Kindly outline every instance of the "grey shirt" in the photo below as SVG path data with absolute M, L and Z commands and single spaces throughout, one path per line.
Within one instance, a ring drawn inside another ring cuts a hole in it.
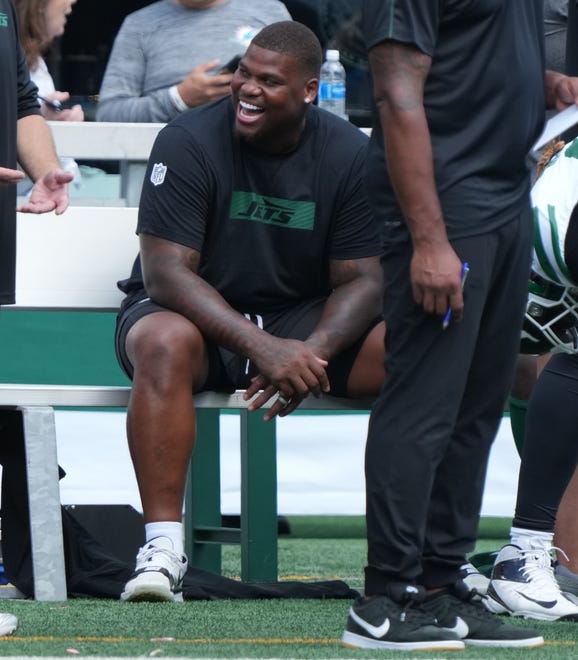
M 170 87 L 180 83 L 198 65 L 217 58 L 224 64 L 235 55 L 244 53 L 252 37 L 264 26 L 277 21 L 291 20 L 291 16 L 283 3 L 277 0 L 232 0 L 203 10 L 187 9 L 172 0 L 161 0 L 127 15 L 116 37 L 101 86 L 96 121 L 139 122 L 167 122 L 180 113 L 169 93 Z
M 544 0 L 544 31 L 546 50 L 546 68 L 552 70 L 564 72 L 565 68 L 566 44 L 566 34 L 568 18 L 568 0 Z

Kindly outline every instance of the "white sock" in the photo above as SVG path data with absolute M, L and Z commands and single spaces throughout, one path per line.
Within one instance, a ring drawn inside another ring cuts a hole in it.
M 511 543 L 519 547 L 523 550 L 529 550 L 534 549 L 545 550 L 549 552 L 552 548 L 553 536 L 554 536 L 553 532 L 548 532 L 525 529 L 523 528 L 511 527 L 510 534 Z
M 182 523 L 170 521 L 162 521 L 145 524 L 145 537 L 146 543 L 154 541 L 154 545 L 167 548 L 172 550 L 180 556 L 184 553 L 183 531 L 183 527 Z M 169 545 L 169 540 L 172 545 Z

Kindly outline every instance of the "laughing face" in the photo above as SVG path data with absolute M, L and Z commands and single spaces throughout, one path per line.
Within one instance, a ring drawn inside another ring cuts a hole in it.
M 305 124 L 305 115 L 308 104 L 314 100 L 317 94 L 318 82 L 316 78 L 307 78 L 296 59 L 290 56 L 265 49 L 255 45 L 250 45 L 231 81 L 232 101 L 236 111 L 235 127 L 238 134 L 256 147 L 264 151 L 278 153 L 288 151 L 295 147 L 299 140 Z

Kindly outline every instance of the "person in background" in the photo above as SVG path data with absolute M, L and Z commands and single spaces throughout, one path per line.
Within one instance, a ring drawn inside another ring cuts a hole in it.
M 565 72 L 569 75 L 578 75 L 578 0 L 568 0 L 568 18 L 566 40 Z
M 19 210 L 23 212 L 42 213 L 52 211 L 63 213 L 68 205 L 68 184 L 73 176 L 60 168 L 49 129 L 40 112 L 36 86 L 31 82 L 23 51 L 19 42 L 17 19 L 12 0 L 0 0 L 0 111 L 0 306 L 15 303 L 16 223 L 16 184 L 24 177 L 24 173 L 16 168 L 18 160 L 35 183 L 30 198 Z M 18 622 L 12 614 L 1 614 L 0 619 L 0 636 L 14 632 Z M 3 425 L 0 419 L 0 448 L 5 448 L 11 440 L 3 434 Z
M 558 559 L 555 563 L 555 575 L 559 583 L 564 590 L 578 597 L 578 471 L 576 469 L 557 510 L 553 546 L 564 548 L 566 552 L 558 553 Z M 550 345 L 546 342 L 539 354 L 533 354 L 532 343 L 523 337 L 524 352 L 518 356 L 508 402 L 510 421 L 513 436 L 519 456 L 522 457 L 526 424 L 526 411 L 533 388 L 540 374 L 550 358 Z M 568 27 L 569 10 L 575 12 L 576 0 L 544 0 L 544 22 L 546 69 L 553 70 L 574 75 L 578 69 L 566 60 L 568 47 L 566 35 Z M 570 143 L 576 135 L 576 126 L 564 133 L 564 139 Z M 551 117 L 556 111 L 549 111 L 546 115 Z
M 18 15 L 20 36 L 30 74 L 31 79 L 37 87 L 43 116 L 49 121 L 84 121 L 84 113 L 81 105 L 77 104 L 69 108 L 63 106 L 70 97 L 69 92 L 57 91 L 43 56 L 48 50 L 55 39 L 61 36 L 64 32 L 68 16 L 77 0 L 13 0 Z M 78 165 L 74 159 L 69 157 L 61 157 L 60 162 L 62 169 L 72 172 L 75 185 L 80 185 L 81 177 Z M 24 196 L 30 192 L 33 184 L 28 178 L 18 184 L 18 196 Z
M 77 0 L 13 0 L 18 16 L 20 27 L 20 38 L 32 80 L 37 85 L 41 101 L 42 113 L 47 120 L 56 121 L 84 121 L 84 113 L 81 105 L 77 104 L 69 108 L 57 108 L 45 101 L 51 101 L 61 105 L 65 103 L 71 97 L 68 92 L 55 90 L 53 79 L 44 60 L 43 55 L 50 47 L 55 39 L 61 36 L 64 32 L 68 16 Z
M 383 381 L 384 324 L 379 315 L 382 287 L 379 234 L 362 183 L 368 137 L 350 123 L 314 106 L 323 51 L 313 31 L 298 22 L 284 21 L 265 26 L 253 39 L 231 81 L 232 96 L 183 113 L 160 132 L 151 153 L 139 209 L 140 254 L 129 279 L 118 284 L 127 295 L 117 318 L 116 348 L 119 363 L 133 382 L 127 417 L 127 435 L 144 511 L 146 543 L 138 554 L 135 571 L 121 597 L 126 600 L 182 600 L 181 583 L 188 562 L 183 551 L 182 509 L 186 475 L 195 440 L 195 393 L 205 390 L 229 391 L 245 389 L 250 411 L 272 401 L 264 419 L 290 414 L 308 394 L 360 397 L 375 395 Z
M 425 3 L 421 0 L 365 0 L 363 25 L 372 73 L 376 113 L 368 155 L 366 180 L 372 207 L 384 230 L 386 381 L 371 410 L 366 451 L 366 475 L 368 548 L 364 597 L 352 605 L 342 640 L 345 645 L 364 648 L 439 649 L 471 646 L 530 647 L 545 643 L 538 631 L 508 623 L 485 608 L 482 597 L 462 583 L 461 568 L 476 542 L 489 451 L 502 417 L 519 345 L 531 261 L 532 221 L 529 196 L 531 180 L 526 156 L 542 130 L 547 106 L 560 110 L 578 102 L 578 80 L 544 69 L 543 0 L 495 0 L 484 2 Z
M 555 549 L 568 560 L 568 553 L 576 553 L 577 520 L 566 520 L 567 527 L 560 530 L 555 543 L 574 537 L 570 546 L 553 547 L 554 530 L 558 511 L 565 490 L 574 475 L 578 461 L 578 408 L 576 400 L 578 377 L 578 219 L 578 138 L 565 145 L 561 142 L 545 151 L 539 169 L 540 174 L 532 189 L 535 232 L 532 276 L 529 285 L 529 297 L 522 336 L 522 348 L 537 354 L 548 352 L 551 356 L 533 387 L 528 407 L 518 486 L 516 508 L 510 532 L 510 542 L 501 549 L 494 562 L 486 605 L 493 612 L 544 620 L 578 620 L 578 604 L 562 592 L 565 586 L 576 587 L 578 577 L 562 566 L 553 566 L 552 554 Z M 576 512 L 576 503 L 567 503 L 571 511 Z
M 566 71 L 565 63 L 566 53 L 566 36 L 568 20 L 568 8 L 569 0 L 544 0 L 544 20 L 545 52 L 547 69 L 562 72 Z
M 97 121 L 126 122 L 168 122 L 184 110 L 216 100 L 230 94 L 230 84 L 235 65 L 224 68 L 235 57 L 244 53 L 252 37 L 264 26 L 270 23 L 292 18 L 283 3 L 277 0 L 160 0 L 127 16 L 115 39 L 101 86 L 96 116 Z
M 0 0 L 0 25 L 3 37 L 0 41 L 0 129 L 0 305 L 13 304 L 15 300 L 16 220 L 16 184 L 26 175 L 16 167 L 18 162 L 34 183 L 29 200 L 18 209 L 22 212 L 42 213 L 54 211 L 58 214 L 63 213 L 69 205 L 68 184 L 73 178 L 71 174 L 62 170 L 55 152 L 50 130 L 41 114 L 37 96 L 37 88 L 30 78 L 23 51 L 19 42 L 17 17 L 11 0 Z

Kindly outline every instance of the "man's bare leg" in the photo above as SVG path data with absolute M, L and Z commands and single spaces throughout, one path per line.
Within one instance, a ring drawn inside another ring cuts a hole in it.
M 156 312 L 140 319 L 129 331 L 126 342 L 126 352 L 134 368 L 133 385 L 127 413 L 127 431 L 129 446 L 143 507 L 146 543 L 138 553 L 135 571 L 127 583 L 121 597 L 125 600 L 182 600 L 181 584 L 187 567 L 187 560 L 183 553 L 182 513 L 188 467 L 194 446 L 196 418 L 192 392 L 199 390 L 205 382 L 208 369 L 208 360 L 204 339 L 196 327 L 185 318 L 172 312 Z
M 381 322 L 375 326 L 366 338 L 362 347 L 354 363 L 348 379 L 347 387 L 349 396 L 356 398 L 370 397 L 377 395 L 385 379 L 385 368 L 384 364 L 385 352 L 385 323 Z

